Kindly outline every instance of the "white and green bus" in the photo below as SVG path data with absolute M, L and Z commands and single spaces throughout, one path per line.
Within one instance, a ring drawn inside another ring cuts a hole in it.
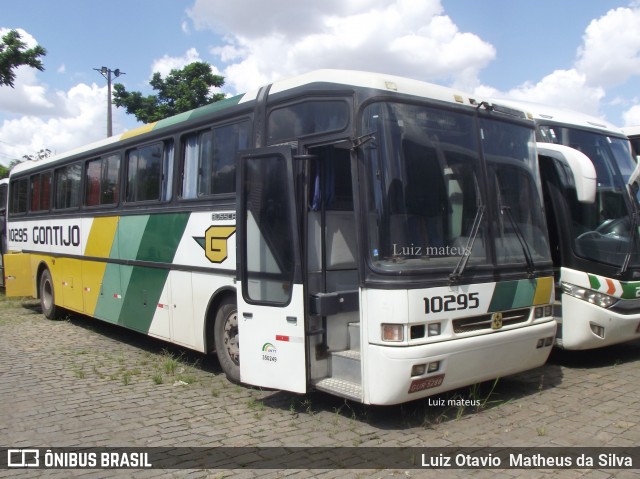
M 629 142 L 621 129 L 601 119 L 580 113 L 544 105 L 516 102 L 508 102 L 512 107 L 525 109 L 532 114 L 536 123 L 539 158 L 549 233 L 555 270 L 556 300 L 555 315 L 559 324 L 556 343 L 561 348 L 573 350 L 592 349 L 640 338 L 640 247 L 638 231 L 638 214 L 637 187 L 633 184 L 637 176 Z M 569 162 L 557 155 L 556 150 L 563 145 L 578 151 L 583 160 L 575 159 L 571 167 L 581 169 L 582 184 L 566 173 L 570 168 Z M 585 194 L 590 189 L 583 184 L 589 182 L 595 183 L 595 191 Z
M 9 294 L 39 296 L 45 316 L 54 317 L 64 308 L 205 353 L 216 352 L 222 368 L 231 381 L 301 393 L 314 388 L 367 404 L 396 404 L 537 367 L 546 362 L 557 327 L 552 315 L 553 276 L 538 171 L 533 122 L 520 111 L 490 103 L 454 90 L 403 78 L 362 72 L 323 70 L 284 80 L 62 155 L 16 166 L 11 173 L 8 222 L 7 287 Z

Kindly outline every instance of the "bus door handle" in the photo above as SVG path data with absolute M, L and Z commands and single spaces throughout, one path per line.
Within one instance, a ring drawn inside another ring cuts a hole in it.
M 287 316 L 286 319 L 287 322 L 293 324 L 297 324 L 297 317 L 293 316 Z
M 249 312 L 243 312 L 243 316 L 245 319 L 249 319 L 253 318 L 253 313 Z

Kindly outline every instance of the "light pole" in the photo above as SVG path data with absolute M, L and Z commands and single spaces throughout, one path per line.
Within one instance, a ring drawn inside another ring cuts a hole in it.
M 112 70 L 104 66 L 100 68 L 93 68 L 97 71 L 102 74 L 101 75 L 107 79 L 108 87 L 107 112 L 107 137 L 112 136 L 112 112 L 111 89 L 111 75 L 113 74 L 115 78 L 119 77 L 121 75 L 126 74 L 118 69 Z

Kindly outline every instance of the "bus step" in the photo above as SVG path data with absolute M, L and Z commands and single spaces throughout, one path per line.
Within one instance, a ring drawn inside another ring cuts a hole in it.
M 349 350 L 330 352 L 331 360 L 331 376 L 332 378 L 346 381 L 357 384 L 361 384 L 361 370 L 360 351 L 351 349 Z
M 362 400 L 362 385 L 348 381 L 334 378 L 324 378 L 315 384 L 316 389 L 349 399 L 361 402 Z
M 360 322 L 353 322 L 348 324 L 348 330 L 349 348 L 356 351 L 360 351 Z

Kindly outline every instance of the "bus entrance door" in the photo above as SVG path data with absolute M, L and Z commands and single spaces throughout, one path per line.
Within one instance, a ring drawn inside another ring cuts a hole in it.
M 304 297 L 305 291 L 301 272 L 299 232 L 295 201 L 291 147 L 273 147 L 250 151 L 240 158 L 237 182 L 238 201 L 237 211 L 239 275 L 238 294 L 238 316 L 240 363 L 240 381 L 248 384 L 302 393 L 306 392 L 307 380 L 306 369 Z

